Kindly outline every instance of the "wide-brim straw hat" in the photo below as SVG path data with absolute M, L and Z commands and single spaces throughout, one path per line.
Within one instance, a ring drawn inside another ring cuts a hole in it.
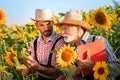
M 92 30 L 91 29 L 90 25 L 86 22 L 82 20 L 82 15 L 76 12 L 75 12 L 70 11 L 66 13 L 62 22 L 54 24 L 60 26 L 62 26 L 64 24 L 68 24 L 81 26 L 83 28 L 88 31 Z
M 53 21 L 52 14 L 52 10 L 51 12 L 49 8 L 44 8 L 46 9 L 36 9 L 35 14 L 35 19 L 31 18 L 31 20 L 36 21 Z

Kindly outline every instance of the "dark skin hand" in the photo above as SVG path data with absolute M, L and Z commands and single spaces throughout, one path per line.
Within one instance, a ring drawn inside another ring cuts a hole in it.
M 50 67 L 46 67 L 39 64 L 38 62 L 31 58 L 31 59 L 28 60 L 22 57 L 23 63 L 29 68 L 22 71 L 24 75 L 30 74 L 29 73 L 36 71 L 43 73 L 53 78 L 57 78 L 62 72 L 59 69 L 59 68 L 50 68 Z M 50 73 L 53 73 L 53 74 Z M 55 76 L 55 75 L 57 75 Z M 53 74 L 54 74 L 54 75 Z
M 88 50 L 87 53 L 87 58 L 85 59 L 84 60 L 78 57 L 76 60 L 77 66 L 78 64 L 76 71 L 74 72 L 73 76 L 79 75 L 82 69 L 92 69 L 94 65 L 94 64 L 90 59 L 90 54 Z
M 91 61 L 90 56 L 90 54 L 88 50 L 87 52 L 87 58 L 85 59 L 84 60 L 78 57 L 76 60 L 77 64 L 78 64 L 78 68 L 81 70 L 82 69 L 91 69 L 93 67 L 94 63 Z

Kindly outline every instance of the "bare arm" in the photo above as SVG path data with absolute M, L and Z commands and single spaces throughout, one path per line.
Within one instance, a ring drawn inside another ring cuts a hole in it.
M 57 77 L 62 73 L 59 68 L 46 67 L 39 64 L 33 59 L 27 60 L 24 58 L 23 59 L 23 63 L 29 68 L 24 70 L 21 72 L 25 75 L 29 74 L 35 71 L 37 71 L 48 76 L 54 77 Z M 56 75 L 57 76 L 55 76 L 55 75 Z

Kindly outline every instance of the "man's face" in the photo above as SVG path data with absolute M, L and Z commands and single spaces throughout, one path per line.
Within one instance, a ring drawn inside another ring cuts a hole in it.
M 36 28 L 37 26 L 43 36 L 49 37 L 52 33 L 53 27 L 53 22 L 51 21 L 37 21 L 36 24 Z
M 65 42 L 71 42 L 77 39 L 77 26 L 65 24 L 63 25 L 62 26 L 62 34 L 64 38 Z

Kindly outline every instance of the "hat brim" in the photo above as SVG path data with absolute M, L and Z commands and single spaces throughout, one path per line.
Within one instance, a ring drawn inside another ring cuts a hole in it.
M 49 20 L 48 19 L 42 20 L 44 19 L 36 19 L 30 18 L 32 21 L 55 21 L 53 19 L 49 19 Z
M 65 24 L 77 25 L 83 27 L 85 30 L 90 31 L 91 29 L 90 25 L 86 22 L 85 21 L 77 20 L 66 20 L 68 21 L 64 21 L 60 23 L 56 23 L 55 25 L 61 26 Z

